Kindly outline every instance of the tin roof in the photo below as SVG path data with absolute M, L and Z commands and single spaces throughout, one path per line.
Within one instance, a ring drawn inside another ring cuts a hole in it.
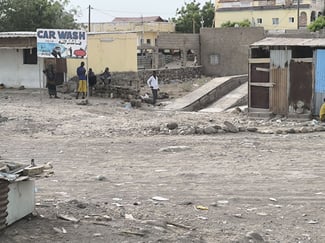
M 36 32 L 0 32 L 0 38 L 15 38 L 32 37 L 36 37 Z
M 264 46 L 301 46 L 320 47 L 325 47 L 325 38 L 289 38 L 273 37 L 270 37 L 263 39 L 252 44 L 251 43 L 251 47 Z

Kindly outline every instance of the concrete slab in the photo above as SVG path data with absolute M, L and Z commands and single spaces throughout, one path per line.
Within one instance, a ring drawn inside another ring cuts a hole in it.
M 239 103 L 237 102 L 241 100 L 248 95 L 248 88 L 247 83 L 242 84 L 242 85 L 230 92 L 226 95 L 218 100 L 208 107 L 204 109 L 200 110 L 200 112 L 221 112 L 225 111 Z
M 248 75 L 237 75 L 235 76 L 231 76 L 221 77 L 215 78 L 206 84 L 202 86 L 190 93 L 186 95 L 175 100 L 175 101 L 168 105 L 163 108 L 166 110 L 183 110 L 187 107 L 191 105 L 210 93 L 223 85 L 231 80 L 236 79 L 242 79 L 246 77 Z M 235 82 L 239 82 L 238 80 Z

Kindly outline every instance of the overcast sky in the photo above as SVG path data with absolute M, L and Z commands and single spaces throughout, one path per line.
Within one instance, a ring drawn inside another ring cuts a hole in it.
M 81 15 L 77 18 L 77 22 L 88 22 L 88 8 L 89 4 L 92 8 L 91 13 L 91 22 L 108 22 L 117 17 L 127 17 L 156 16 L 160 16 L 165 19 L 175 17 L 177 8 L 180 8 L 185 5 L 185 1 L 186 3 L 192 2 L 192 0 L 70 0 L 70 6 L 79 10 L 80 14 Z M 209 2 L 212 1 L 214 4 L 214 0 L 196 0 L 198 2 L 203 6 L 205 2 Z

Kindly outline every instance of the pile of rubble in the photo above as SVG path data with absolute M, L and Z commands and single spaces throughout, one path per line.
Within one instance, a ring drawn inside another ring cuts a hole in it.
M 29 179 L 29 177 L 33 177 L 37 176 L 44 175 L 44 173 L 48 175 L 53 173 L 52 169 L 52 165 L 50 163 L 42 165 L 36 165 L 34 161 L 34 159 L 32 159 L 30 164 L 25 164 L 10 162 L 0 161 L 0 180 L 6 180 L 10 182 L 13 181 L 20 181 Z

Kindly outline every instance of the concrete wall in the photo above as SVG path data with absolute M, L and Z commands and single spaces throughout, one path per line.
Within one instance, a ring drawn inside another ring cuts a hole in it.
M 144 43 L 147 43 L 147 40 L 150 39 L 151 45 L 154 46 L 158 35 L 163 32 L 172 33 L 170 32 L 175 32 L 175 23 L 169 22 L 152 22 L 136 23 L 114 22 L 105 22 L 103 23 L 91 23 L 91 32 L 112 32 L 133 31 L 137 33 L 138 45 L 142 44 L 141 43 L 141 39 L 144 39 Z
M 248 61 L 249 45 L 265 37 L 263 28 L 255 27 L 257 28 L 201 28 L 200 34 L 201 48 L 201 64 L 203 68 L 202 72 L 204 75 L 215 76 L 229 76 L 248 73 Z
M 104 71 L 105 67 L 109 67 L 111 72 L 133 72 L 137 71 L 137 37 L 136 33 L 102 33 L 98 34 L 88 34 L 88 67 L 91 67 L 96 74 L 102 73 Z M 87 64 L 87 60 L 83 59 L 67 59 L 67 78 L 69 79 L 76 75 L 76 70 L 82 60 Z
M 40 79 L 41 81 L 41 87 L 43 87 L 43 80 L 44 76 L 41 70 L 43 70 L 43 60 L 38 57 L 38 64 L 23 64 L 23 49 L 0 49 L 0 66 L 1 68 L 0 83 L 3 83 L 6 87 L 10 87 L 17 88 L 23 85 L 26 88 L 40 88 Z
M 147 32 L 157 32 L 155 33 L 164 32 L 175 32 L 175 23 L 171 22 L 147 22 L 141 23 L 135 22 L 137 23 L 127 22 L 104 22 L 102 23 L 91 23 L 91 32 L 109 32 L 126 31 Z
M 161 49 L 179 50 L 181 51 L 182 61 L 182 66 L 185 66 L 187 61 L 187 52 L 190 50 L 194 52 L 198 59 L 198 63 L 200 63 L 200 35 L 198 34 L 192 34 L 172 33 L 160 33 L 158 37 L 156 45 L 158 50 Z
M 191 34 L 171 33 L 160 33 L 157 40 L 157 45 L 159 49 L 176 49 L 199 50 L 200 42 L 200 38 L 199 34 Z

